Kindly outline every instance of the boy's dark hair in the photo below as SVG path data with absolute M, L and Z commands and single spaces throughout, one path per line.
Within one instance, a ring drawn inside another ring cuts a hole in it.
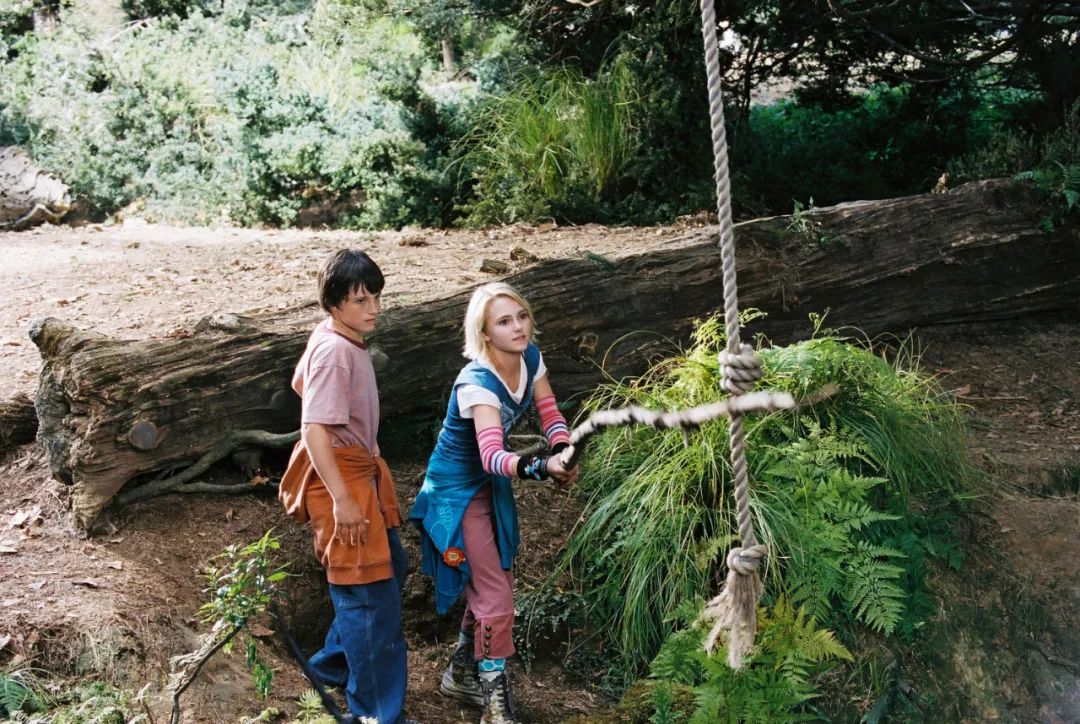
M 324 263 L 318 274 L 318 284 L 319 304 L 324 311 L 329 312 L 331 308 L 338 306 L 360 287 L 372 294 L 380 294 L 384 286 L 385 280 L 380 268 L 365 252 L 355 249 L 342 249 L 332 254 Z

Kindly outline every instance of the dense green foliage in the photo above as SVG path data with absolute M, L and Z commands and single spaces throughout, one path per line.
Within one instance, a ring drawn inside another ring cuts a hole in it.
M 97 724 L 147 724 L 152 720 L 144 713 L 138 713 L 139 707 L 127 693 L 101 681 L 90 681 L 65 688 L 57 695 L 58 685 L 25 669 L 0 675 L 0 715 L 4 721 L 21 722 L 28 724 L 83 724 L 90 722 Z
M 508 95 L 486 99 L 477 110 L 478 124 L 461 143 L 466 152 L 463 161 L 476 183 L 474 200 L 468 206 L 469 220 L 475 223 L 507 223 L 555 216 L 566 218 L 594 216 L 621 194 L 638 142 L 631 118 L 636 100 L 633 83 L 625 64 L 620 62 L 605 70 L 594 80 L 585 79 L 579 72 L 566 68 L 545 75 L 523 78 Z
M 1040 224 L 1049 231 L 1068 216 L 1080 210 L 1080 100 L 1068 110 L 1061 126 L 1040 138 L 999 124 L 993 131 L 991 141 L 972 152 L 951 162 L 949 168 L 959 182 L 997 176 L 1012 175 L 1018 180 L 1029 181 L 1050 199 L 1050 209 Z
M 370 227 L 555 219 L 561 222 L 651 223 L 714 207 L 712 166 L 697 3 L 676 0 L 642 4 L 619 0 L 587 6 L 543 0 L 288 0 L 118 0 L 90 5 L 44 0 L 0 2 L 0 144 L 18 143 L 72 187 L 83 215 L 138 214 L 153 220 Z M 719 5 L 736 215 L 789 213 L 794 202 L 824 205 L 854 198 L 877 198 L 927 191 L 947 168 L 956 181 L 999 173 L 1058 173 L 1058 167 L 1034 153 L 1063 122 L 1077 92 L 1067 68 L 1080 67 L 1076 13 L 1042 5 L 1020 16 L 1003 4 L 989 4 L 979 22 L 949 2 L 915 4 L 758 0 Z M 754 94 L 775 83 L 783 100 L 766 104 Z
M 794 345 L 761 349 L 766 375 L 761 386 L 805 396 L 833 381 L 841 386 L 836 396 L 794 412 L 751 416 L 747 420 L 747 453 L 756 533 L 772 552 L 765 572 L 766 600 L 778 618 L 788 608 L 849 637 L 857 630 L 909 636 L 933 613 L 925 583 L 928 559 L 957 568 L 963 558 L 950 526 L 971 482 L 963 453 L 963 429 L 959 409 L 926 376 L 827 333 Z M 608 430 L 588 449 L 581 488 L 589 497 L 586 516 L 569 543 L 561 569 L 571 572 L 589 616 L 621 655 L 627 672 L 639 671 L 675 631 L 676 613 L 684 602 L 705 598 L 719 581 L 724 551 L 736 542 L 726 420 L 716 420 L 687 435 L 638 427 Z M 697 328 L 694 347 L 685 356 L 666 361 L 636 383 L 611 386 L 590 400 L 588 409 L 635 404 L 655 409 L 675 409 L 713 401 L 720 387 L 716 353 L 724 344 L 718 320 L 712 319 Z
M 650 676 L 661 681 L 654 690 L 654 704 L 658 715 L 666 706 L 664 692 L 671 687 L 693 687 L 695 706 L 689 721 L 698 724 L 718 722 L 757 722 L 766 723 L 804 719 L 795 712 L 801 704 L 815 697 L 812 677 L 827 668 L 830 662 L 838 659 L 851 660 L 852 655 L 829 630 L 817 628 L 815 621 L 802 610 L 796 610 L 785 596 L 779 596 L 771 610 L 760 608 L 757 645 L 742 671 L 737 672 L 728 667 L 723 649 L 709 656 L 702 648 L 705 630 L 693 625 L 691 617 L 683 616 L 686 627 L 669 636 L 650 666 Z M 686 606 L 685 611 L 692 611 L 694 606 Z
M 1080 88 L 1061 79 L 1080 73 L 1080 14 L 1061 3 L 1032 4 L 1021 14 L 1018 7 L 1000 3 L 870 3 L 847 0 L 812 4 L 793 0 L 717 3 L 718 20 L 727 37 L 720 50 L 727 100 L 736 215 L 788 213 L 794 200 L 828 204 L 850 198 L 876 198 L 928 191 L 951 159 L 995 144 L 995 123 L 1039 135 L 1058 125 Z M 612 56 L 626 58 L 640 98 L 633 121 L 640 147 L 616 214 L 625 221 L 659 220 L 713 206 L 708 122 L 697 3 L 680 0 L 641 3 L 619 0 L 582 7 L 548 0 L 472 0 L 463 6 L 477 17 L 500 12 L 535 43 L 538 60 L 568 64 L 594 77 Z M 790 100 L 777 109 L 754 108 L 755 94 L 772 82 L 785 89 Z M 608 205 L 593 211 L 592 219 L 610 214 Z
M 205 223 L 224 216 L 237 223 L 297 224 L 305 210 L 321 221 L 362 226 L 394 226 L 408 222 L 440 224 L 448 207 L 434 151 L 423 141 L 428 127 L 439 123 L 437 104 L 422 93 L 417 83 L 422 64 L 416 39 L 404 26 L 385 20 L 355 33 L 336 15 L 312 17 L 305 23 L 292 16 L 256 17 L 245 2 L 237 0 L 213 17 L 193 12 L 186 18 L 164 18 L 101 43 L 71 11 L 50 37 L 24 37 L 18 54 L 4 69 L 0 98 L 7 136 L 25 145 L 45 168 L 59 172 L 90 210 L 109 213 L 135 203 L 147 217 Z
M 24 669 L 5 672 L 0 672 L 0 717 L 5 720 L 14 718 L 16 712 L 25 713 L 31 713 L 43 708 L 43 698 L 35 689 L 36 680 L 32 672 Z

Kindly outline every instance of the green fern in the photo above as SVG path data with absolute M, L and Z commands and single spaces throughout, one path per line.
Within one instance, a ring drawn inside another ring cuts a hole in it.
M 813 697 L 812 687 L 805 684 L 794 684 L 779 671 L 768 667 L 757 667 L 738 672 L 731 669 L 721 656 L 713 656 L 706 662 L 706 682 L 695 688 L 698 708 L 690 720 L 691 724 L 714 724 L 718 722 L 768 724 L 783 722 L 810 721 L 813 717 L 798 710 L 799 706 Z
M 6 719 L 14 716 L 16 712 L 33 712 L 43 708 L 42 700 L 32 687 L 31 676 L 27 671 L 23 670 L 5 673 L 0 671 L 0 717 Z
M 759 623 L 761 630 L 761 639 L 758 643 L 760 649 L 774 659 L 774 665 L 794 684 L 802 685 L 808 683 L 815 665 L 832 659 L 853 660 L 850 651 L 837 640 L 834 633 L 827 629 L 817 629 L 814 617 L 807 614 L 803 607 L 796 609 L 787 597 L 780 595 L 770 610 L 764 608 L 759 610 Z
M 306 689 L 298 698 L 299 710 L 294 720 L 299 724 L 335 724 L 335 720 L 326 712 L 319 694 L 313 689 Z
M 859 541 L 854 550 L 850 551 L 845 566 L 847 574 L 844 595 L 855 615 L 873 629 L 886 634 L 892 633 L 903 616 L 905 593 L 896 582 L 904 573 L 902 567 L 886 562 L 890 559 L 903 558 L 904 554 L 894 549 Z
M 702 646 L 702 636 L 700 631 L 693 628 L 689 628 L 673 633 L 663 645 L 650 666 L 650 675 L 655 678 L 677 684 L 696 685 L 702 681 L 704 671 L 702 657 L 699 652 Z
M 650 724 L 675 724 L 683 719 L 683 714 L 676 709 L 673 689 L 670 683 L 666 681 L 659 681 L 652 690 L 652 698 L 653 714 L 650 720 Z
M 1048 231 L 1052 231 L 1055 225 L 1060 223 L 1067 215 L 1080 208 L 1080 164 L 1067 164 L 1054 160 L 1052 165 L 1019 173 L 1014 176 L 1017 181 L 1031 181 L 1038 190 L 1048 195 L 1057 203 L 1057 207 L 1048 218 L 1043 219 L 1042 224 Z
M 798 543 L 791 551 L 787 571 L 786 587 L 792 599 L 807 608 L 814 618 L 827 619 L 832 612 L 833 602 L 843 589 L 845 574 L 842 565 L 843 556 L 848 548 L 848 539 L 842 530 L 823 519 L 815 521 L 807 521 L 801 530 Z
M 701 649 L 706 630 L 699 625 L 680 629 L 667 639 L 650 667 L 651 676 L 670 686 L 693 685 L 698 706 L 690 722 L 768 722 L 808 720 L 812 718 L 802 709 L 802 705 L 814 696 L 814 678 L 837 660 L 851 660 L 851 654 L 828 629 L 818 629 L 814 619 L 801 608 L 796 608 L 786 596 L 779 596 L 771 607 L 758 609 L 759 633 L 756 645 L 742 670 L 732 670 L 726 663 L 726 654 L 722 649 L 709 656 Z M 663 700 L 653 700 L 659 716 Z

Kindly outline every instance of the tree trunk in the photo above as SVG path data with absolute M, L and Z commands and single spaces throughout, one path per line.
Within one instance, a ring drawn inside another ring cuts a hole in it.
M 0 148 L 0 229 L 20 229 L 45 220 L 58 221 L 68 212 L 71 203 L 67 187 L 61 182 L 37 169 L 29 157 L 16 147 Z
M 752 324 L 747 336 L 760 332 L 779 342 L 810 335 L 809 314 L 828 312 L 829 326 L 856 325 L 870 336 L 885 331 L 902 333 L 915 326 L 997 319 L 1078 308 L 1080 301 L 1080 232 L 1070 226 L 1049 234 L 1039 230 L 1041 196 L 1009 180 L 969 185 L 947 193 L 847 204 L 790 217 L 755 220 L 736 226 L 740 308 L 762 308 L 769 316 Z M 266 316 L 221 315 L 203 320 L 188 339 L 122 341 L 74 329 L 52 318 L 37 323 L 31 333 L 45 360 L 37 400 L 42 439 L 55 475 L 73 485 L 76 521 L 87 527 L 121 487 L 138 485 L 152 474 L 190 465 L 236 431 L 257 430 L 280 434 L 297 429 L 299 401 L 289 387 L 290 374 L 319 315 L 311 306 Z M 546 261 L 507 278 L 532 301 L 542 332 L 541 343 L 560 398 L 586 393 L 607 378 L 636 374 L 687 338 L 695 320 L 721 310 L 723 289 L 715 226 L 656 242 L 651 239 L 616 256 Z M 460 327 L 470 290 L 388 311 L 372 339 L 384 420 L 421 415 L 437 419 L 460 364 Z
M 441 40 L 442 62 L 444 71 L 448 73 L 453 73 L 456 69 L 456 60 L 453 39 L 448 37 Z
M 38 422 L 33 402 L 27 395 L 18 395 L 6 401 L 0 401 L 0 456 L 11 448 L 32 441 L 37 430 Z

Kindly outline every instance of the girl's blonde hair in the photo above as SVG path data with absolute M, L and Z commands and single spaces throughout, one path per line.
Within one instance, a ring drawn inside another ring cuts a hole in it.
M 489 305 L 493 299 L 502 296 L 512 299 L 523 307 L 532 321 L 532 342 L 539 331 L 531 306 L 514 288 L 504 282 L 492 282 L 479 287 L 474 291 L 469 303 L 464 322 L 465 340 L 462 355 L 471 360 L 475 360 L 484 355 L 486 348 L 483 330 Z

